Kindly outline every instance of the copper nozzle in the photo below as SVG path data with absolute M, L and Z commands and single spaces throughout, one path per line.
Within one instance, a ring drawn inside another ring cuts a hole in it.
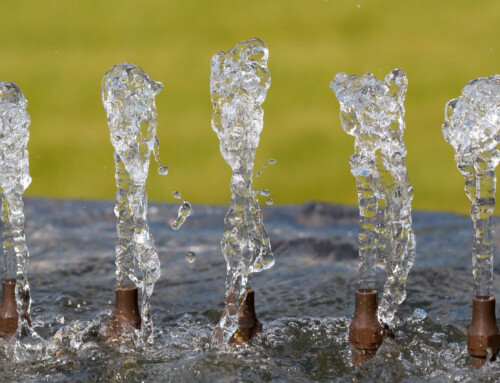
M 356 292 L 355 311 L 354 316 L 349 327 L 349 340 L 352 346 L 358 350 L 375 351 L 379 348 L 383 341 L 384 331 L 377 318 L 377 290 L 359 290 Z
M 124 335 L 130 332 L 130 328 L 139 329 L 141 326 L 141 318 L 138 303 L 138 291 L 136 286 L 126 286 L 122 287 L 117 287 L 115 292 L 116 296 L 115 310 L 113 314 L 106 323 L 106 335 L 108 339 Z
M 493 357 L 497 354 L 500 348 L 500 333 L 496 323 L 495 308 L 495 299 L 492 297 L 475 297 L 473 300 L 473 309 L 471 325 L 468 330 L 467 346 L 469 354 L 474 357 L 486 358 L 488 354 L 487 349 L 490 348 Z
M 17 306 L 15 296 L 16 280 L 10 280 L 8 281 L 2 281 L 2 288 L 3 291 L 2 296 L 2 302 L 0 310 L 0 337 L 11 337 L 16 331 L 18 327 L 18 317 Z
M 262 324 L 257 318 L 254 305 L 254 291 L 248 287 L 246 297 L 241 306 L 239 311 L 238 326 L 236 332 L 231 337 L 228 344 L 235 345 L 243 345 L 249 343 L 262 329 Z

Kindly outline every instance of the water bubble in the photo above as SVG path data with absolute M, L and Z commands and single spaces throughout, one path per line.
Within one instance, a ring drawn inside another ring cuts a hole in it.
M 191 264 L 195 262 L 196 260 L 196 254 L 194 252 L 190 251 L 189 250 L 186 254 L 186 260 Z
M 419 320 L 425 319 L 427 316 L 427 314 L 425 310 L 418 308 L 416 309 L 415 309 L 412 315 L 413 318 Z
M 161 175 L 167 175 L 169 171 L 169 168 L 166 166 L 160 166 L 158 169 L 158 173 Z
M 269 159 L 268 162 L 268 164 L 272 165 L 276 164 L 276 159 Z
M 266 201 L 266 204 L 270 206 L 271 204 L 272 206 L 274 202 L 272 198 L 268 198 Z

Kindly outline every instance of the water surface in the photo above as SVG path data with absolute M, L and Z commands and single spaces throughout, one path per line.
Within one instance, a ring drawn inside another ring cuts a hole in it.
M 99 322 L 114 308 L 116 221 L 113 211 L 114 202 L 67 201 L 27 199 L 25 205 L 27 241 L 31 252 L 30 275 L 33 302 L 32 315 L 38 333 L 58 349 L 55 354 L 32 356 L 24 354 L 24 363 L 11 363 L 4 343 L 0 349 L 0 381 L 18 382 L 117 381 L 121 382 L 210 381 L 232 382 L 241 381 L 260 382 L 363 381 L 497 381 L 500 377 L 500 365 L 494 362 L 478 370 L 471 370 L 466 350 L 465 329 L 470 322 L 473 281 L 470 254 L 473 232 L 471 218 L 450 214 L 423 212 L 413 212 L 413 223 L 419 246 L 415 264 L 409 276 L 407 298 L 400 308 L 401 323 L 396 330 L 396 345 L 384 345 L 377 357 L 361 368 L 354 367 L 347 337 L 348 325 L 354 309 L 354 295 L 357 284 L 357 208 L 314 203 L 302 205 L 263 207 L 263 215 L 276 259 L 275 267 L 254 277 L 253 286 L 256 292 L 256 310 L 265 328 L 252 347 L 235 350 L 215 350 L 208 347 L 210 335 L 222 312 L 225 288 L 226 263 L 221 253 L 220 242 L 227 206 L 194 206 L 193 214 L 180 231 L 174 232 L 169 226 L 177 215 L 178 205 L 150 203 L 148 217 L 162 265 L 162 275 L 155 288 L 152 300 L 155 344 L 143 351 L 127 346 L 107 345 L 99 332 Z M 187 251 L 196 252 L 196 262 L 190 263 L 185 260 Z M 495 274 L 494 294 L 500 297 L 500 279 Z M 400 358 L 393 357 L 395 346 L 400 350 Z M 497 275 L 500 266 L 496 260 Z

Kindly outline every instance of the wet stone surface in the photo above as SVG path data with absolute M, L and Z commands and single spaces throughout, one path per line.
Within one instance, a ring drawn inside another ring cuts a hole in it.
M 206 381 L 285 381 L 289 382 L 330 381 L 404 381 L 492 381 L 500 380 L 500 364 L 492 361 L 479 369 L 470 369 L 466 348 L 466 327 L 470 324 L 473 284 L 470 254 L 473 231 L 470 217 L 428 212 L 412 213 L 417 242 L 417 258 L 408 280 L 407 298 L 400 308 L 401 323 L 396 327 L 395 342 L 384 344 L 375 358 L 358 368 L 353 365 L 353 351 L 348 342 L 347 331 L 354 308 L 354 296 L 357 286 L 357 208 L 314 203 L 301 205 L 264 207 L 263 214 L 276 259 L 275 267 L 253 277 L 256 311 L 264 329 L 250 347 L 237 349 L 209 349 L 210 333 L 220 318 L 224 303 L 226 264 L 219 247 L 227 206 L 193 206 L 193 214 L 177 233 L 169 227 L 177 215 L 178 205 L 150 204 L 148 217 L 162 265 L 162 275 L 156 284 L 152 298 L 154 344 L 138 351 L 129 343 L 106 344 L 103 336 L 99 334 L 99 324 L 114 307 L 116 221 L 113 201 L 103 202 L 27 199 L 25 205 L 27 243 L 31 254 L 29 275 L 33 302 L 32 317 L 36 332 L 47 342 L 44 350 L 16 347 L 17 338 L 10 342 L 0 341 L 0 381 L 18 382 L 117 381 L 123 382 Z M 500 279 L 495 274 L 494 294 L 500 298 Z M 196 260 L 191 264 L 185 259 L 188 251 L 196 252 Z M 381 271 L 376 286 L 384 285 Z

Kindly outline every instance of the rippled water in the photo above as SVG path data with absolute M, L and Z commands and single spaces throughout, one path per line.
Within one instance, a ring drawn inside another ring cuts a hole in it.
M 252 347 L 233 350 L 215 350 L 208 347 L 210 334 L 223 309 L 226 266 L 219 244 L 227 207 L 195 206 L 191 218 L 178 233 L 168 227 L 177 215 L 178 205 L 151 204 L 149 214 L 150 229 L 155 238 L 162 265 L 162 276 L 156 286 L 152 299 L 155 345 L 137 351 L 128 345 L 107 344 L 99 332 L 99 322 L 114 308 L 115 258 L 116 233 L 112 202 L 63 201 L 28 199 L 25 206 L 27 240 L 31 251 L 30 278 L 33 298 L 32 315 L 37 331 L 55 351 L 46 355 L 19 351 L 26 361 L 17 364 L 10 361 L 12 348 L 0 341 L 0 381 L 16 382 L 119 381 L 127 382 L 202 381 L 283 381 L 290 382 L 329 381 L 400 381 L 404 382 L 427 381 L 497 381 L 500 377 L 500 365 L 496 361 L 477 370 L 470 369 L 467 353 L 465 329 L 470 322 L 473 285 L 470 256 L 473 232 L 471 218 L 447 214 L 417 212 L 413 214 L 414 227 L 419 243 L 416 261 L 409 277 L 407 299 L 400 307 L 401 324 L 397 327 L 395 344 L 384 344 L 376 357 L 360 368 L 355 368 L 347 338 L 348 325 L 353 312 L 354 294 L 357 283 L 357 208 L 317 204 L 265 207 L 263 213 L 276 258 L 276 266 L 265 273 L 255 275 L 253 286 L 256 292 L 256 310 L 265 328 Z M 188 250 L 196 253 L 196 262 L 185 261 Z M 494 294 L 499 297 L 500 278 L 495 277 Z

